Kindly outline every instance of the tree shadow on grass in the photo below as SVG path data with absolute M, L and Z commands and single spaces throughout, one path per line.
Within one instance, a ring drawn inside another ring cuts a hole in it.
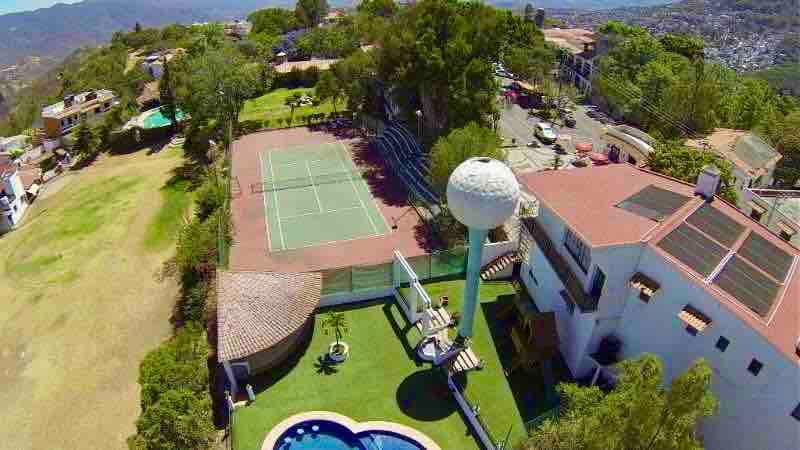
M 411 374 L 402 381 L 396 392 L 396 401 L 402 412 L 413 419 L 426 422 L 439 421 L 455 413 L 457 409 L 457 405 L 448 387 L 446 375 L 439 369 L 432 368 L 418 371 Z
M 513 301 L 514 294 L 499 296 L 497 301 L 491 302 L 482 302 L 481 307 L 487 322 L 494 345 L 511 391 L 520 415 L 525 422 L 531 421 L 557 405 L 557 399 L 548 399 L 545 382 L 540 366 L 529 372 L 521 368 L 511 371 L 516 353 L 510 334 L 512 328 L 517 315 L 505 320 L 500 320 L 499 314 L 504 302 Z M 573 380 L 560 354 L 552 363 L 556 383 Z
M 333 375 L 338 373 L 337 363 L 331 360 L 326 356 L 320 355 L 314 365 L 317 374 L 324 375 Z

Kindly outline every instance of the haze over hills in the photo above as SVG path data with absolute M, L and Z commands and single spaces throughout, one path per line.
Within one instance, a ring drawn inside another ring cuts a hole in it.
M 145 26 L 160 26 L 170 23 L 186 23 L 242 17 L 254 9 L 270 6 L 293 6 L 294 0 L 86 0 L 76 4 L 57 4 L 51 7 L 31 11 L 0 15 L 0 66 L 13 64 L 21 57 L 33 55 L 60 58 L 82 46 L 95 45 L 109 40 L 116 30 L 129 30 L 138 22 Z M 667 0 L 533 0 L 534 6 L 548 8 L 560 7 L 589 8 L 608 8 L 620 6 L 650 5 L 670 2 Z M 499 0 L 492 3 L 502 7 L 518 8 L 528 2 Z M 355 4 L 356 0 L 330 1 L 335 6 L 347 6 Z

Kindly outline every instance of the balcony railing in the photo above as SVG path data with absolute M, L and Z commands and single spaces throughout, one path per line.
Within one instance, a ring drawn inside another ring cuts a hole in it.
M 533 238 L 547 259 L 553 269 L 565 287 L 567 292 L 583 313 L 596 311 L 598 304 L 599 298 L 591 295 L 585 292 L 580 281 L 569 264 L 558 251 L 552 241 L 547 235 L 535 218 L 523 218 L 522 221 L 526 230 Z

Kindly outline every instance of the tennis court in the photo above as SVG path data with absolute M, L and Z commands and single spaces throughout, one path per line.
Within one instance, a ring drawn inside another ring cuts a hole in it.
M 373 199 L 366 182 L 343 144 L 338 142 L 318 145 L 265 150 L 259 153 L 262 182 L 250 188 L 255 192 L 263 192 L 268 235 L 269 248 L 271 252 L 310 247 L 328 243 L 382 235 L 388 233 L 388 226 Z

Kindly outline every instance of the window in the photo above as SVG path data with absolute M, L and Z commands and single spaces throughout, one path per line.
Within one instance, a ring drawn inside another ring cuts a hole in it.
M 763 363 L 754 358 L 750 363 L 747 369 L 749 372 L 755 376 L 757 376 L 763 367 Z
M 564 244 L 570 254 L 585 274 L 588 270 L 591 263 L 590 248 L 581 240 L 575 234 L 572 230 L 566 229 L 564 236 Z
M 797 420 L 800 421 L 800 405 L 799 403 L 793 411 L 792 410 L 791 416 Z
M 678 318 L 686 324 L 686 330 L 690 335 L 695 336 L 698 334 L 703 332 L 706 328 L 710 326 L 712 322 L 710 318 L 695 308 L 690 305 L 686 305 L 678 315 Z
M 730 342 L 726 337 L 720 336 L 716 344 L 716 348 L 721 352 L 725 352 Z

